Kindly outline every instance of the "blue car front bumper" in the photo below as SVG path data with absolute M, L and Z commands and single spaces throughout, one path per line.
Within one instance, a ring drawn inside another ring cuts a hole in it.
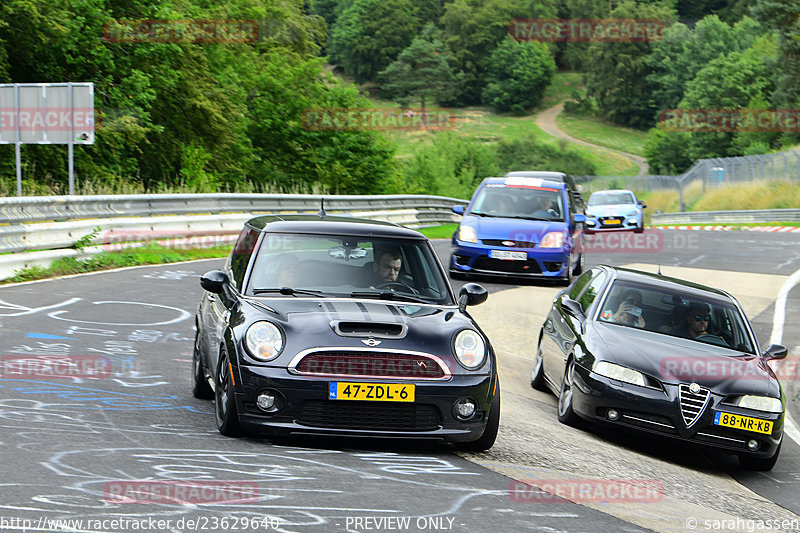
M 452 247 L 449 269 L 451 273 L 509 277 L 554 278 L 563 278 L 567 276 L 569 265 L 571 248 L 565 247 L 540 249 L 536 248 L 523 250 L 474 244 L 461 241 L 455 241 Z M 514 252 L 527 254 L 525 259 L 504 259 L 491 257 L 491 250 L 503 252 Z

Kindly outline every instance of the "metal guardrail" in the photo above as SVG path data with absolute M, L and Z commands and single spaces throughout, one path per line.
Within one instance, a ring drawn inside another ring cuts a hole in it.
M 16 270 L 49 263 L 55 259 L 139 245 L 144 241 L 168 239 L 172 245 L 213 244 L 229 243 L 238 235 L 245 221 L 255 215 L 269 213 L 292 214 L 317 214 L 324 200 L 325 213 L 387 221 L 414 228 L 457 222 L 461 218 L 451 211 L 453 206 L 468 204 L 467 200 L 438 196 L 397 195 L 385 196 L 343 196 L 256 194 L 233 194 L 118 195 L 0 198 L 0 254 L 0 279 L 10 277 Z M 75 248 L 76 241 L 93 234 L 92 238 L 82 252 Z
M 783 222 L 795 222 L 800 221 L 800 209 L 773 209 L 769 210 L 714 211 L 651 214 L 651 222 L 655 225 L 672 225 L 714 223 L 724 224 L 729 223 L 760 223 Z

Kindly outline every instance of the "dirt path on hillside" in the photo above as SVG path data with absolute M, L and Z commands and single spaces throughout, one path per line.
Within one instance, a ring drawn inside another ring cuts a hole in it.
M 564 106 L 563 102 L 552 107 L 540 112 L 536 116 L 536 123 L 543 131 L 551 136 L 567 140 L 571 142 L 612 152 L 620 155 L 630 160 L 639 167 L 639 176 L 648 174 L 649 166 L 645 158 L 637 155 L 615 150 L 602 146 L 584 141 L 571 136 L 559 129 L 556 123 L 556 118 L 562 111 Z

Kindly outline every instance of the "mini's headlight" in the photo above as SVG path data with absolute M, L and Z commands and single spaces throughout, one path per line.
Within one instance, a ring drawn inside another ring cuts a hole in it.
M 556 248 L 563 247 L 565 239 L 563 232 L 550 232 L 545 234 L 539 244 L 539 248 Z
M 783 412 L 783 407 L 781 399 L 771 397 L 750 395 L 744 395 L 739 400 L 736 405 L 740 407 L 766 412 L 775 413 L 779 413 Z
M 616 380 L 641 386 L 646 386 L 646 381 L 644 375 L 638 371 L 616 364 L 604 361 L 600 361 L 595 366 L 593 371 L 597 374 Z
M 470 370 L 474 370 L 480 367 L 485 362 L 486 352 L 485 344 L 482 337 L 475 330 L 462 330 L 456 337 L 454 344 L 454 351 L 459 362 L 466 368 Z
M 248 329 L 245 335 L 245 345 L 249 353 L 255 358 L 262 361 L 268 361 L 276 358 L 280 353 L 283 347 L 283 339 L 280 331 L 275 325 L 270 322 L 264 321 L 259 321 L 252 324 Z
M 459 231 L 458 240 L 466 242 L 476 243 L 478 242 L 476 230 L 472 226 L 459 225 Z

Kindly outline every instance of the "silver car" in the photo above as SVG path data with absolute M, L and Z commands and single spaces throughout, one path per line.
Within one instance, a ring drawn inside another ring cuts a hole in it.
M 644 231 L 643 210 L 646 206 L 644 202 L 637 199 L 634 193 L 629 190 L 605 190 L 595 192 L 590 196 L 586 209 L 586 231 L 589 233 L 597 231 L 633 231 L 640 233 Z

